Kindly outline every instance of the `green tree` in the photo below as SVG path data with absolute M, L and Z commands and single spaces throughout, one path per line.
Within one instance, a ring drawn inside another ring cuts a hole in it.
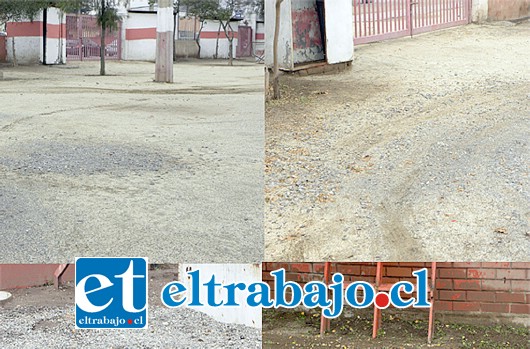
M 117 7 L 121 1 L 118 0 L 88 0 L 86 3 L 90 9 L 96 11 L 97 22 L 101 29 L 100 42 L 100 75 L 106 75 L 105 61 L 106 45 L 106 34 L 108 30 L 116 30 L 121 19 L 117 12 Z
M 33 20 L 42 10 L 51 7 L 56 7 L 66 12 L 74 11 L 82 7 L 84 2 L 83 0 L 0 0 L 0 25 L 12 21 L 18 21 L 25 19 Z
M 198 56 L 200 57 L 201 48 L 200 43 L 200 35 L 207 19 L 214 19 L 216 16 L 216 12 L 218 8 L 218 4 L 217 0 L 180 0 L 182 6 L 186 6 L 187 15 L 196 17 L 199 21 L 199 30 L 195 37 L 195 41 L 198 47 Z
M 39 13 L 43 9 L 49 6 L 50 1 L 36 0 L 0 0 L 0 24 L 4 24 L 11 21 L 18 21 L 22 19 L 28 19 L 33 20 Z
M 228 52 L 228 63 L 231 67 L 233 64 L 233 48 L 234 32 L 231 23 L 234 13 L 241 1 L 235 0 L 219 0 L 215 19 L 219 20 L 220 24 L 229 43 Z
M 247 12 L 251 12 L 255 13 L 259 16 L 263 14 L 264 6 L 264 0 L 218 0 L 218 7 L 215 15 L 215 19 L 219 20 L 220 24 L 229 43 L 229 65 L 233 65 L 233 50 L 234 30 L 231 25 L 231 21 L 236 13 L 237 12 L 243 13 Z

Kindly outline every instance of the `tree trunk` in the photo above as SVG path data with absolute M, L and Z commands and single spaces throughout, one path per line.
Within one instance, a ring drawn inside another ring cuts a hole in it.
M 174 14 L 173 33 L 173 60 L 175 63 L 176 59 L 176 52 L 175 37 L 175 33 L 178 40 L 178 36 L 179 37 L 177 29 L 177 21 L 178 11 L 177 14 Z
M 100 50 L 100 75 L 103 76 L 105 75 L 105 37 L 106 25 L 104 21 L 104 20 L 101 21 Z M 105 18 L 106 5 L 105 0 L 101 0 L 101 19 Z
M 229 66 L 233 66 L 233 37 L 227 41 L 229 41 Z
M 106 32 L 104 25 L 102 25 L 101 28 L 101 34 L 100 53 L 100 75 L 104 76 L 106 74 L 105 69 L 105 46 L 106 48 L 105 41 L 105 30 Z
M 281 4 L 283 0 L 276 0 L 275 9 L 275 28 L 273 42 L 273 79 L 272 83 L 273 87 L 273 99 L 280 99 L 281 95 L 279 83 L 279 76 L 278 53 L 278 46 L 280 26 L 281 10 Z
M 200 37 L 202 30 L 204 26 L 204 22 L 202 20 L 201 23 L 198 33 L 196 34 L 196 38 L 195 40 L 198 47 L 198 51 L 197 58 L 200 58 L 201 48 L 200 41 Z
M 234 36 L 233 38 L 233 33 L 229 20 L 226 24 L 222 24 L 225 35 L 229 43 L 228 52 L 228 60 L 229 58 L 228 64 L 229 66 L 233 66 L 233 42 Z M 231 30 L 229 35 L 229 29 Z M 223 23 L 222 20 L 221 23 Z
M 221 23 L 220 21 L 217 34 L 216 43 L 216 48 L 215 52 L 214 59 L 217 59 L 218 57 L 219 40 L 220 33 L 221 27 Z
M 233 44 L 234 34 L 229 21 L 227 24 L 227 29 L 231 30 L 229 36 L 227 33 L 227 37 L 229 38 L 229 66 L 233 66 Z

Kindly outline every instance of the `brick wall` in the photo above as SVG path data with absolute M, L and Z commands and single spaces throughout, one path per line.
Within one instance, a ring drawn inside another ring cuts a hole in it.
M 466 311 L 514 314 L 530 314 L 530 263 L 512 263 L 508 262 L 490 263 L 474 263 L 467 262 L 463 263 L 437 263 L 436 292 L 436 309 L 443 311 L 466 312 Z M 282 268 L 286 269 L 287 280 L 296 281 L 302 284 L 314 280 L 322 280 L 324 263 L 263 263 L 263 280 L 268 281 L 272 287 L 270 271 Z M 345 275 L 345 280 L 374 282 L 376 270 L 376 263 L 332 263 L 332 273 L 339 272 Z M 385 282 L 395 282 L 405 280 L 415 282 L 411 271 L 426 267 L 430 270 L 430 263 L 385 263 L 383 274 Z
M 23 288 L 39 286 L 46 284 L 53 283 L 54 279 L 54 273 L 59 265 L 57 264 L 0 264 L 0 290 L 4 289 Z M 65 281 L 70 281 L 74 279 L 74 266 L 70 264 L 62 278 Z

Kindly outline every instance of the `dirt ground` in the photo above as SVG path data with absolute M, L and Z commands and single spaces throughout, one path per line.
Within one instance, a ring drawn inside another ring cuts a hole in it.
M 257 329 L 238 325 L 220 323 L 202 313 L 185 308 L 171 309 L 164 307 L 160 300 L 160 292 L 163 286 L 169 282 L 177 280 L 177 265 L 157 265 L 149 270 L 149 324 L 147 329 L 133 331 L 113 330 L 76 330 L 74 316 L 74 286 L 72 281 L 62 285 L 58 291 L 50 285 L 25 289 L 9 290 L 12 296 L 8 301 L 0 303 L 0 341 L 2 348 L 99 348 L 246 348 L 261 348 L 261 331 Z
M 175 84 L 154 83 L 154 64 L 139 62 L 107 62 L 107 77 L 98 76 L 99 62 L 71 62 L 63 66 L 2 67 L 3 77 L 0 84 L 0 263 L 72 262 L 77 256 L 149 256 L 151 262 L 254 262 L 262 260 L 263 242 L 263 66 L 241 62 L 232 67 L 218 61 L 187 61 L 174 64 Z
M 346 73 L 306 76 L 282 75 L 283 100 L 268 102 L 266 109 L 266 166 L 265 261 L 360 261 L 455 260 L 526 261 L 530 255 L 530 182 L 529 178 L 530 100 L 530 21 L 517 24 L 503 22 L 485 25 L 470 25 L 418 36 L 356 47 L 352 69 Z
M 320 337 L 319 333 L 320 323 L 320 315 L 316 313 L 270 310 L 264 311 L 263 334 L 263 349 L 296 348 L 333 348 L 350 349 L 357 348 L 361 349 L 390 348 L 444 348 L 448 349 L 481 348 L 498 349 L 503 348 L 518 349 L 524 349 L 528 348 L 529 329 L 523 325 L 493 324 L 480 324 L 458 323 L 441 320 L 435 320 L 435 329 L 432 344 L 427 344 L 427 334 L 428 324 L 427 317 L 419 314 L 413 316 L 401 317 L 404 311 L 397 313 L 383 312 L 383 321 L 376 339 L 371 339 L 373 314 L 367 310 L 358 311 L 353 315 L 341 317 L 331 321 L 331 331 Z

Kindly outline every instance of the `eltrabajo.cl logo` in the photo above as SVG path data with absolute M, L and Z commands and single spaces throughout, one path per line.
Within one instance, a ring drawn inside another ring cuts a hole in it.
M 75 267 L 75 314 L 76 328 L 83 329 L 99 329 L 112 328 L 133 329 L 146 328 L 148 321 L 148 280 L 147 276 L 148 268 L 147 258 L 76 258 Z

